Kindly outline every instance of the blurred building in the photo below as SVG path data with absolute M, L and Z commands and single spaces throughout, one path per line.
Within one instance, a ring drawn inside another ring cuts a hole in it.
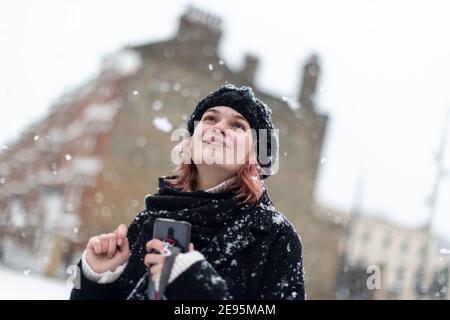
M 450 245 L 435 235 L 430 236 L 429 232 L 423 228 L 410 228 L 398 225 L 385 219 L 366 213 L 347 214 L 333 209 L 321 207 L 317 209 L 337 222 L 347 227 L 340 242 L 341 265 L 336 284 L 336 297 L 340 299 L 450 299 L 449 289 Z M 379 272 L 380 288 L 368 288 L 367 279 L 376 272 Z
M 178 30 L 172 39 L 125 48 L 105 58 L 101 72 L 92 81 L 65 95 L 51 109 L 48 115 L 27 129 L 18 140 L 0 153 L 0 250 L 2 263 L 18 268 L 32 270 L 55 276 L 63 276 L 68 265 L 75 263 L 90 236 L 113 230 L 120 223 L 128 222 L 144 207 L 144 195 L 156 191 L 158 176 L 170 174 L 173 168 L 170 156 L 174 144 L 169 137 L 173 129 L 185 126 L 187 118 L 198 101 L 220 85 L 227 83 L 252 86 L 257 96 L 272 107 L 275 126 L 280 132 L 279 173 L 268 179 L 269 191 L 275 204 L 293 223 L 301 235 L 303 240 L 309 298 L 333 298 L 339 261 L 338 248 L 342 227 L 326 217 L 314 213 L 312 209 L 316 180 L 327 123 L 327 116 L 319 112 L 314 103 L 320 71 L 318 58 L 313 55 L 304 65 L 297 99 L 287 99 L 259 90 L 255 83 L 259 62 L 256 56 L 246 55 L 242 70 L 231 70 L 219 55 L 222 33 L 221 22 L 219 18 L 194 8 L 188 8 L 180 18 Z

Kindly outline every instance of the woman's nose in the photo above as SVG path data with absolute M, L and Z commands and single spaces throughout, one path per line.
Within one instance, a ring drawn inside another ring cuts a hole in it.
M 224 120 L 218 122 L 214 125 L 214 129 L 215 129 L 219 131 L 224 135 L 225 135 L 226 131 L 226 124 Z

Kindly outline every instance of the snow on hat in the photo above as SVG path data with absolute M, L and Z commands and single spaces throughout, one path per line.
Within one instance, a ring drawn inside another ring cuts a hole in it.
M 236 87 L 235 85 L 227 84 L 214 91 L 210 92 L 206 97 L 197 104 L 187 124 L 187 129 L 192 137 L 195 126 L 195 121 L 200 121 L 203 114 L 210 108 L 217 106 L 227 106 L 232 108 L 241 114 L 248 122 L 251 128 L 256 131 L 257 147 L 257 156 L 258 162 L 261 167 L 261 178 L 264 179 L 273 174 L 272 170 L 275 162 L 278 149 L 278 138 L 274 130 L 271 116 L 272 112 L 270 108 L 255 96 L 252 89 L 247 86 Z M 265 130 L 260 132 L 260 128 Z

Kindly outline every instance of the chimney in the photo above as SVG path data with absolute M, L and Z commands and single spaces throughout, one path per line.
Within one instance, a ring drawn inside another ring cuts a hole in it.
M 300 93 L 299 100 L 303 109 L 304 107 L 306 112 L 314 110 L 314 100 L 316 92 L 318 78 L 320 73 L 320 69 L 317 55 L 313 53 L 308 60 L 303 69 L 303 78 L 300 89 Z
M 258 59 L 256 56 L 249 54 L 248 53 L 245 57 L 245 63 L 243 68 L 241 72 L 241 75 L 248 81 L 252 83 L 254 82 L 257 69 L 258 65 Z
M 219 43 L 222 33 L 222 20 L 218 17 L 202 10 L 196 8 L 192 6 L 188 6 L 186 10 L 180 18 L 179 26 L 176 38 L 177 40 L 182 42 L 195 41 L 207 42 L 217 47 Z

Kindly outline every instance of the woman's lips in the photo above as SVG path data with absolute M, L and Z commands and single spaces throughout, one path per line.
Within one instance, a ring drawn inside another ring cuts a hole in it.
M 219 145 L 226 146 L 225 142 L 221 139 L 218 139 L 214 137 L 208 137 L 210 138 L 203 139 L 203 143 L 204 142 L 208 144 L 214 144 Z

